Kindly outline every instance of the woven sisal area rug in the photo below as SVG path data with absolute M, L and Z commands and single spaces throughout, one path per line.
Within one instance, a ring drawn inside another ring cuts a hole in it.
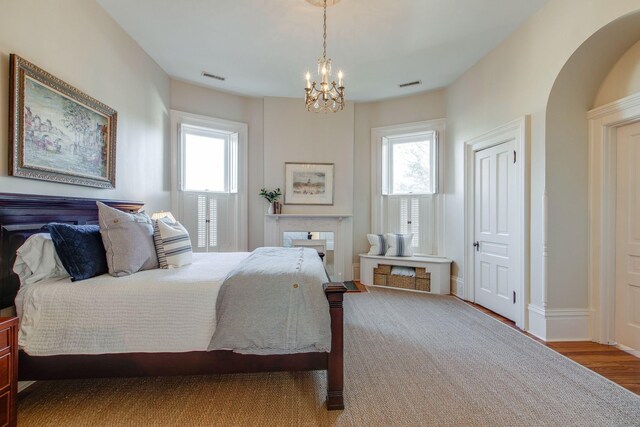
M 428 425 L 455 426 L 640 426 L 640 401 L 639 397 L 452 297 L 371 288 L 370 292 L 346 296 L 345 343 L 345 411 L 329 412 L 324 409 L 325 387 L 324 374 L 320 372 L 253 374 L 189 377 L 59 381 L 42 383 L 19 401 L 19 426 L 114 426 L 118 425 L 245 426 L 401 426 Z

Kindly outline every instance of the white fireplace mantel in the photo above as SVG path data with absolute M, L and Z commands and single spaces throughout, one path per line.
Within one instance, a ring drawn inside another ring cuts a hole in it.
M 350 214 L 266 214 L 267 217 L 274 218 L 277 222 L 282 218 L 300 218 L 304 219 L 309 218 L 334 218 L 340 221 L 347 218 L 351 218 L 353 216 Z
M 352 214 L 265 214 L 264 241 L 264 246 L 282 246 L 284 232 L 310 231 L 315 232 L 334 232 L 334 263 L 335 279 L 339 281 L 352 280 L 352 256 Z

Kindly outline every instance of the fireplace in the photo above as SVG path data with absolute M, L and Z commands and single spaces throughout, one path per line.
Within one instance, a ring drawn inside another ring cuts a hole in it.
M 265 219 L 265 237 L 264 242 L 265 246 L 291 247 L 302 246 L 309 247 L 324 253 L 324 259 L 325 267 L 332 281 L 339 281 L 352 280 L 353 276 L 352 269 L 352 232 L 351 215 L 340 215 L 330 214 L 320 215 L 298 214 L 266 214 Z

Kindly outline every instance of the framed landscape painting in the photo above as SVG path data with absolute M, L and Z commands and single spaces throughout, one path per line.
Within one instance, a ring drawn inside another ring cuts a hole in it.
M 333 205 L 334 177 L 334 164 L 324 163 L 285 163 L 285 191 L 284 204 L 332 205 Z
M 117 112 L 13 53 L 10 57 L 10 175 L 21 177 L 103 188 L 114 188 L 116 172 L 116 146 Z

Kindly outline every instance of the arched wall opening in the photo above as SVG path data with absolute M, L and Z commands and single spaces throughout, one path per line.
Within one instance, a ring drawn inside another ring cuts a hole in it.
M 611 70 L 600 87 L 593 104 L 593 108 L 598 108 L 610 103 L 640 92 L 640 39 L 621 57 Z
M 573 329 L 568 333 L 575 339 L 593 339 L 591 320 L 591 299 L 589 293 L 589 143 L 587 111 L 591 110 L 604 80 L 621 57 L 640 40 L 640 10 L 607 24 L 595 33 L 578 48 L 565 64 L 557 77 L 551 90 L 546 109 L 545 150 L 545 173 L 547 206 L 546 215 L 546 273 L 544 286 L 547 308 L 564 316 L 564 327 Z

